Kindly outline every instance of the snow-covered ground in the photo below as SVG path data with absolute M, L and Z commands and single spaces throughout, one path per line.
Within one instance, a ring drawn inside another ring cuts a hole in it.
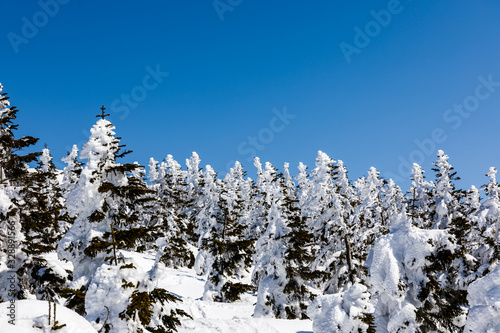
M 183 309 L 195 319 L 182 319 L 182 326 L 178 328 L 178 333 L 189 332 L 209 333 L 214 332 L 222 333 L 226 332 L 249 333 L 312 333 L 312 322 L 308 320 L 286 320 L 267 318 L 252 318 L 256 296 L 248 294 L 240 302 L 231 304 L 202 301 L 205 281 L 204 277 L 197 276 L 193 269 L 167 269 L 158 282 L 158 287 L 164 288 L 180 297 L 184 301 L 177 306 Z M 16 326 L 8 325 L 7 309 L 8 303 L 2 303 L 0 313 L 0 333 L 50 332 L 48 324 L 48 302 L 32 300 L 16 301 Z M 101 327 L 94 327 L 82 317 L 70 310 L 62 306 L 57 306 L 57 319 L 59 323 L 68 325 L 56 332 L 63 333 L 97 332 Z M 122 251 L 125 256 L 133 260 L 140 270 L 149 270 L 154 262 L 154 256 L 145 254 Z M 46 258 L 51 262 L 52 266 L 68 268 L 67 263 L 58 262 L 55 255 L 50 255 Z

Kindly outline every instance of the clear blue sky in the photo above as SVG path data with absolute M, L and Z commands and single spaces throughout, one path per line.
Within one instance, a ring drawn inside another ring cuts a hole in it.
M 106 106 L 124 144 L 135 152 L 128 158 L 147 165 L 150 156 L 160 160 L 170 153 L 182 164 L 195 150 L 202 157 L 202 165 L 210 164 L 222 175 L 235 160 L 241 161 L 251 177 L 256 177 L 251 160 L 252 148 L 262 160 L 271 162 L 281 170 L 284 161 L 289 161 L 294 174 L 300 160 L 312 168 L 317 151 L 322 150 L 335 159 L 343 159 L 353 179 L 365 175 L 369 167 L 374 166 L 386 177 L 392 176 L 406 190 L 406 161 L 418 161 L 433 180 L 432 164 L 437 149 L 443 149 L 462 178 L 460 187 L 482 186 L 489 166 L 500 166 L 499 139 L 500 81 L 500 5 L 498 1 L 317 1 L 280 0 L 276 1 L 224 0 L 216 1 L 123 1 L 44 0 L 38 1 L 10 1 L 2 3 L 0 80 L 14 105 L 19 107 L 20 135 L 36 136 L 51 149 L 58 167 L 64 166 L 60 160 L 75 142 L 80 147 L 86 140 L 102 104 Z M 288 115 L 283 122 L 275 113 L 283 114 L 284 107 Z M 415 140 L 426 143 L 419 147 Z

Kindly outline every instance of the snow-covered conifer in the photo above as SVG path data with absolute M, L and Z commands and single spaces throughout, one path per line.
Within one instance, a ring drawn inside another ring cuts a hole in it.
M 204 296 L 204 300 L 223 302 L 233 302 L 240 299 L 242 294 L 252 289 L 251 285 L 244 283 L 249 273 L 249 268 L 252 262 L 253 241 L 245 237 L 245 231 L 248 227 L 242 205 L 242 186 L 245 182 L 243 178 L 244 174 L 240 163 L 237 161 L 224 180 L 224 187 L 220 194 L 219 203 L 220 212 L 209 231 L 210 236 L 203 239 L 202 248 L 211 256 L 211 264 L 208 268 L 208 273 Z
M 22 251 L 27 254 L 27 258 L 18 271 L 21 282 L 24 286 L 22 294 L 23 299 L 34 294 L 38 299 L 49 300 L 56 300 L 67 283 L 67 273 L 61 275 L 51 267 L 44 256 L 56 250 L 57 244 L 70 224 L 63 213 L 63 199 L 56 172 L 49 149 L 44 148 L 40 157 L 39 165 L 30 175 L 29 180 L 19 192 L 25 201 L 20 206 L 21 210 L 22 230 L 25 238 L 22 244 Z
M 76 185 L 78 181 L 82 168 L 83 163 L 78 160 L 78 149 L 77 145 L 73 145 L 72 150 L 68 155 L 61 159 L 66 165 L 63 170 L 63 174 L 61 183 L 61 187 L 63 191 L 63 195 L 66 200 L 68 195 L 73 189 Z
M 320 273 L 310 268 L 314 258 L 313 251 L 314 238 L 307 224 L 298 207 L 298 202 L 291 197 L 284 179 L 280 177 L 273 195 L 276 199 L 272 204 L 268 217 L 268 222 L 266 231 L 258 241 L 257 248 L 261 253 L 253 273 L 254 283 L 258 284 L 258 295 L 257 302 L 254 312 L 255 317 L 270 317 L 293 319 L 307 319 L 307 308 L 315 295 L 310 288 L 311 281 L 318 278 Z
M 418 164 L 414 163 L 412 167 L 411 175 L 412 183 L 408 193 L 408 202 L 407 206 L 409 215 L 413 217 L 412 221 L 419 227 L 429 227 L 429 222 L 431 218 L 430 208 L 432 195 L 432 190 L 434 187 L 434 183 L 425 180 L 424 171 Z
M 71 290 L 67 290 L 66 295 L 69 299 L 69 303 L 81 309 L 85 291 L 91 282 L 96 271 L 101 265 L 106 264 L 117 266 L 119 262 L 118 251 L 122 249 L 134 250 L 141 245 L 142 240 L 149 237 L 152 229 L 145 225 L 141 218 L 141 206 L 147 204 L 151 200 L 147 196 L 151 191 L 147 187 L 145 182 L 137 177 L 140 173 L 141 166 L 137 164 L 119 164 L 116 160 L 131 151 L 122 151 L 123 146 L 119 144 L 119 138 L 114 136 L 114 127 L 103 112 L 96 124 L 92 127 L 90 139 L 83 147 L 80 158 L 88 160 L 82 171 L 77 185 L 68 196 L 67 206 L 70 213 L 76 216 L 75 222 L 64 236 L 58 246 L 58 257 L 71 261 L 74 267 L 74 279 L 71 286 Z

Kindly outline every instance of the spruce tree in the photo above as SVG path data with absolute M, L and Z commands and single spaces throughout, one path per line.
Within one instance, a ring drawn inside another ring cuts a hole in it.
M 462 211 L 461 200 L 464 195 L 463 191 L 455 189 L 454 181 L 459 179 L 448 161 L 448 156 L 440 150 L 435 164 L 436 178 L 436 185 L 432 192 L 430 222 L 424 221 L 424 226 L 429 226 L 433 229 L 443 230 L 447 236 L 434 243 L 434 251 L 426 258 L 427 262 L 423 270 L 427 279 L 422 285 L 417 297 L 421 303 L 416 312 L 421 331 L 428 332 L 439 330 L 445 330 L 449 332 L 462 332 L 465 321 L 467 298 L 467 276 L 472 273 L 467 262 L 469 255 L 468 251 L 469 247 L 464 236 L 470 231 L 470 223 Z
M 156 179 L 151 185 L 157 193 L 157 195 L 153 217 L 153 224 L 160 227 L 160 237 L 164 238 L 167 245 L 163 250 L 163 256 L 162 261 L 168 267 L 187 267 L 191 268 L 194 265 L 195 259 L 192 249 L 192 245 L 194 234 L 194 220 L 190 221 L 184 211 L 185 207 L 191 202 L 186 191 L 185 178 L 185 173 L 180 169 L 180 165 L 175 161 L 171 155 L 168 155 L 165 162 L 160 163 L 159 171 L 155 174 Z
M 203 239 L 202 248 L 210 254 L 212 263 L 208 271 L 207 281 L 205 285 L 204 300 L 223 302 L 233 302 L 239 300 L 242 294 L 252 290 L 252 286 L 243 282 L 248 275 L 249 268 L 252 262 L 253 244 L 252 240 L 245 237 L 245 231 L 248 227 L 243 212 L 242 185 L 245 183 L 243 179 L 244 173 L 240 164 L 237 161 L 235 165 L 224 179 L 224 187 L 220 194 L 219 205 L 221 213 L 209 232 L 210 236 Z
M 282 177 L 278 176 L 277 181 L 279 194 L 275 193 L 276 200 L 271 207 L 268 225 L 266 232 L 259 240 L 259 250 L 264 252 L 255 268 L 254 276 L 260 276 L 258 287 L 258 298 L 254 313 L 255 317 L 265 317 L 272 316 L 277 318 L 296 319 L 308 319 L 307 308 L 315 296 L 310 287 L 311 281 L 318 278 L 321 273 L 311 269 L 311 263 L 314 258 L 313 251 L 314 238 L 298 206 L 298 201 L 290 197 L 287 193 L 287 187 Z
M 25 298 L 34 295 L 39 299 L 54 301 L 59 298 L 62 290 L 67 285 L 67 274 L 62 275 L 56 272 L 45 259 L 45 255 L 55 251 L 58 243 L 67 227 L 67 216 L 63 215 L 62 193 L 57 180 L 56 169 L 52 161 L 49 150 L 45 147 L 40 158 L 39 165 L 34 171 L 30 173 L 29 182 L 22 187 L 20 193 L 24 199 L 21 209 L 22 231 L 25 238 L 22 244 L 22 251 L 26 253 L 27 257 L 18 272 L 23 289 L 20 297 Z
M 33 152 L 22 155 L 21 151 L 32 146 L 37 143 L 38 139 L 30 136 L 16 138 L 14 132 L 19 127 L 15 122 L 18 111 L 15 106 L 11 106 L 6 93 L 2 93 L 3 87 L 0 83 L 0 193 L 2 200 L 0 215 L 0 237 L 4 245 L 0 251 L 0 277 L 1 281 L 7 281 L 6 274 L 13 274 L 8 272 L 17 271 L 15 281 L 15 291 L 8 296 L 8 287 L 4 284 L 0 291 L 0 298 L 5 301 L 12 298 L 17 299 L 23 298 L 29 292 L 24 282 L 26 272 L 20 269 L 29 256 L 23 250 L 26 250 L 22 228 L 26 228 L 26 222 L 21 217 L 26 215 L 24 211 L 25 193 L 20 192 L 32 182 L 32 176 L 28 168 L 28 164 L 36 161 L 41 152 Z
M 200 235 L 197 244 L 199 251 L 196 257 L 195 264 L 195 271 L 200 275 L 206 274 L 209 268 L 212 264 L 212 258 L 209 251 L 203 249 L 203 244 L 206 239 L 210 238 L 210 232 L 213 226 L 216 226 L 222 212 L 219 203 L 221 183 L 221 179 L 217 179 L 217 174 L 210 165 L 205 166 L 204 183 L 202 191 L 202 195 L 199 202 L 199 210 L 195 218 L 196 226 L 196 234 Z
M 144 240 L 150 239 L 157 228 L 147 225 L 141 215 L 143 208 L 149 204 L 151 191 L 141 177 L 141 165 L 134 163 L 119 164 L 116 160 L 131 152 L 124 151 L 119 138 L 114 136 L 114 126 L 105 118 L 104 107 L 102 114 L 97 116 L 101 118 L 91 129 L 91 136 L 82 149 L 81 158 L 88 160 L 81 173 L 78 183 L 68 196 L 68 211 L 76 216 L 75 222 L 64 236 L 58 246 L 58 253 L 61 258 L 71 261 L 74 267 L 74 278 L 70 289 L 65 290 L 65 295 L 68 299 L 68 305 L 82 313 L 85 294 L 98 268 L 103 265 L 118 266 L 120 262 L 120 250 L 136 250 Z

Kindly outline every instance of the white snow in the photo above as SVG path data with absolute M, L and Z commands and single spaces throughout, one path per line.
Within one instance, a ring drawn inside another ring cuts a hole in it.
M 8 321 L 12 319 L 7 316 L 9 312 L 7 308 L 10 304 L 10 302 L 0 303 L 0 331 L 3 333 L 20 333 L 51 332 L 48 322 L 48 314 L 49 306 L 47 301 L 29 300 L 21 300 L 15 302 L 15 325 L 8 324 Z M 56 312 L 56 319 L 59 325 L 65 324 L 66 326 L 56 331 L 59 333 L 96 333 L 97 331 L 89 322 L 75 312 L 60 305 L 57 305 Z M 53 311 L 51 321 L 53 324 Z

